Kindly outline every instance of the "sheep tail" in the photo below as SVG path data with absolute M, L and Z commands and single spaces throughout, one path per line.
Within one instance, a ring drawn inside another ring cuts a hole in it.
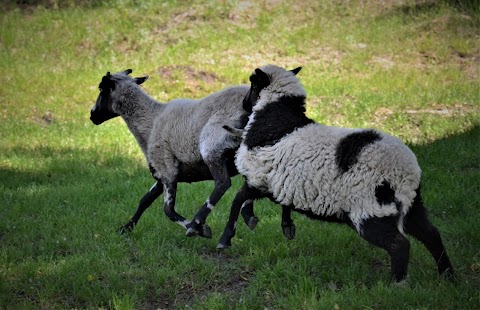
M 405 220 L 408 220 L 409 215 L 413 207 L 414 209 L 418 203 L 418 199 L 420 199 L 420 186 L 414 191 L 408 191 L 408 195 L 405 194 L 401 195 L 396 195 L 395 199 L 395 203 L 398 211 L 399 211 L 398 226 L 399 231 L 405 236 L 404 230 Z
M 242 137 L 244 130 L 242 129 L 234 128 L 227 125 L 222 126 L 222 127 L 234 136 L 240 138 Z

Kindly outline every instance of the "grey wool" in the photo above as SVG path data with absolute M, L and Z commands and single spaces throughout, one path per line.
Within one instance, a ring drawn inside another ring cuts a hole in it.
M 205 237 L 211 237 L 210 229 L 205 223 L 207 215 L 230 186 L 230 176 L 237 174 L 233 161 L 234 153 L 241 141 L 240 137 L 224 129 L 224 125 L 239 131 L 245 126 L 248 116 L 242 105 L 242 101 L 249 89 L 247 85 L 232 86 L 200 99 L 176 99 L 166 103 L 160 103 L 148 95 L 140 86 L 148 77 L 133 78 L 128 75 L 133 71 L 129 70 L 104 76 L 99 86 L 100 92 L 96 103 L 91 112 L 91 121 L 98 125 L 111 118 L 121 116 L 140 146 L 153 177 L 157 181 L 147 194 L 141 200 L 137 211 L 131 221 L 122 227 L 122 230 L 131 230 L 142 214 L 159 195 L 164 193 L 164 211 L 169 218 L 186 228 L 188 236 L 199 235 Z M 188 221 L 183 217 L 176 213 L 174 208 L 177 182 L 191 182 L 214 179 L 215 189 L 192 221 Z

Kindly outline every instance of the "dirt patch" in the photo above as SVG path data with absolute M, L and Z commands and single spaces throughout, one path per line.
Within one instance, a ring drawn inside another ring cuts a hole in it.
M 160 310 L 175 309 L 175 304 L 171 303 L 170 299 L 168 295 L 161 295 L 161 296 L 155 299 L 155 300 L 151 299 L 146 301 L 146 302 L 141 305 L 141 309 L 150 310 Z
M 480 112 L 479 108 L 474 105 L 475 104 L 469 103 L 459 103 L 452 105 L 436 104 L 432 104 L 431 106 L 421 109 L 409 109 L 403 110 L 404 113 L 409 114 L 431 114 L 447 116 L 460 115 L 464 115 L 470 113 Z
M 244 272 L 240 273 L 232 273 L 230 277 L 222 282 L 214 279 L 201 288 L 195 288 L 188 284 L 184 285 L 176 294 L 175 299 L 172 303 L 172 308 L 176 308 L 180 305 L 190 305 L 196 300 L 203 300 L 212 295 L 213 294 L 220 294 L 231 303 L 232 308 L 238 301 L 238 299 L 244 289 L 248 285 L 251 272 Z
M 218 267 L 218 271 L 205 283 L 195 283 L 187 279 L 177 288 L 174 297 L 164 294 L 152 293 L 156 298 L 145 301 L 142 305 L 141 309 L 176 309 L 181 307 L 185 307 L 189 308 L 195 301 L 204 300 L 213 294 L 220 294 L 230 302 L 233 309 L 243 291 L 250 281 L 253 271 L 249 268 L 242 268 L 237 258 L 220 251 L 204 249 L 200 256 L 202 260 L 215 263 Z M 155 288 L 148 289 L 155 293 Z
M 151 37 L 148 41 L 153 40 L 157 42 L 160 42 L 166 46 L 174 45 L 178 43 L 182 40 L 182 37 L 191 36 L 195 29 L 201 28 L 209 19 L 205 15 L 204 9 L 200 6 L 193 6 L 188 9 L 171 13 L 167 21 L 154 28 L 149 32 L 148 36 Z M 180 32 L 183 36 L 179 36 Z
M 375 110 L 373 114 L 373 120 L 372 120 L 374 124 L 380 124 L 391 116 L 395 113 L 403 113 L 409 115 L 414 115 L 429 114 L 448 117 L 453 116 L 463 115 L 473 113 L 480 113 L 480 109 L 472 103 L 458 103 L 453 105 L 437 104 L 433 104 L 427 107 L 423 108 L 408 108 L 402 109 L 395 111 L 391 109 L 384 107 L 380 107 Z
M 466 54 L 461 52 L 455 51 L 453 52 L 456 56 L 456 60 L 459 65 L 461 70 L 470 78 L 473 80 L 478 80 L 480 77 L 480 51 L 479 49 L 476 53 L 472 54 Z
M 222 65 L 227 65 L 236 60 L 241 59 L 243 69 L 247 72 L 251 72 L 255 68 L 268 64 L 274 64 L 286 68 L 292 69 L 301 66 L 307 66 L 320 65 L 325 66 L 338 65 L 344 56 L 344 52 L 325 46 L 315 46 L 314 41 L 308 51 L 297 52 L 290 54 L 282 50 L 262 50 L 252 53 L 252 51 L 248 51 L 230 50 L 224 51 L 220 63 Z
M 396 64 L 396 63 L 391 57 L 387 56 L 383 55 L 385 56 L 374 56 L 367 62 L 372 65 L 376 65 L 382 68 L 387 70 L 393 68 Z
M 40 116 L 37 114 L 34 115 L 27 118 L 28 119 L 29 119 L 35 123 L 40 125 L 41 126 L 46 126 L 51 125 L 54 121 L 54 116 L 52 112 L 48 111 L 47 111 L 41 116 Z
M 167 66 L 162 66 L 157 69 L 157 72 L 161 79 L 173 83 L 177 82 L 181 80 L 189 84 L 198 84 L 200 81 L 207 84 L 214 83 L 220 80 L 219 76 L 214 73 L 201 70 L 197 70 L 191 66 L 185 65 L 165 65 Z
M 388 117 L 394 113 L 391 109 L 385 107 L 381 107 L 377 109 L 376 109 L 373 114 L 373 123 L 376 124 L 380 124 L 384 122 Z

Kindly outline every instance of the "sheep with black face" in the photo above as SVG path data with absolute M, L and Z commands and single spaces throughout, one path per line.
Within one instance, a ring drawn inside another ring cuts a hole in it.
M 91 121 L 97 125 L 117 116 L 121 116 L 136 139 L 143 152 L 152 175 L 156 182 L 141 200 L 136 212 L 130 221 L 120 228 L 120 232 L 132 230 L 146 209 L 164 192 L 164 211 L 169 218 L 187 229 L 187 236 L 198 235 L 211 238 L 211 230 L 205 223 L 208 215 L 231 184 L 230 177 L 238 173 L 234 164 L 234 154 L 242 139 L 226 131 L 223 127 L 242 129 L 246 123 L 248 115 L 241 104 L 249 88 L 247 85 L 233 86 L 198 100 L 188 99 L 176 99 L 162 105 L 149 96 L 139 87 L 148 77 L 133 78 L 129 76 L 131 69 L 114 74 L 106 73 L 99 85 L 100 93 L 94 106 L 91 111 Z M 216 187 L 190 223 L 174 210 L 177 182 L 193 182 L 214 179 Z M 252 230 L 258 222 L 253 213 L 253 205 L 248 203 L 242 212 L 247 224 Z
M 406 280 L 409 257 L 409 242 L 405 237 L 405 233 L 417 238 L 426 246 L 436 261 L 439 273 L 453 278 L 454 272 L 438 231 L 428 219 L 421 199 L 420 188 L 421 171 L 413 152 L 397 138 L 372 129 L 349 129 L 326 126 L 316 123 L 305 115 L 306 92 L 296 76 L 299 69 L 288 71 L 272 64 L 255 70 L 250 78 L 251 88 L 244 101 L 244 107 L 251 113 L 243 134 L 243 141 L 236 155 L 235 163 L 240 174 L 245 177 L 245 184 L 239 191 L 233 202 L 229 221 L 217 247 L 223 248 L 231 245 L 231 239 L 235 233 L 235 224 L 241 205 L 266 196 L 283 207 L 282 226 L 287 237 L 293 238 L 294 230 L 289 210 L 296 211 L 315 219 L 346 223 L 367 241 L 387 251 L 391 258 L 391 274 L 393 281 L 400 282 Z

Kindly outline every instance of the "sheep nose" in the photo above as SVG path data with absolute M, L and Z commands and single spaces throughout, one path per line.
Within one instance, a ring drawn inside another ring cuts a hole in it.
M 99 124 L 98 119 L 99 118 L 96 118 L 94 113 L 94 109 L 92 109 L 91 112 L 90 119 L 92 122 L 93 123 L 96 125 L 98 125 Z

